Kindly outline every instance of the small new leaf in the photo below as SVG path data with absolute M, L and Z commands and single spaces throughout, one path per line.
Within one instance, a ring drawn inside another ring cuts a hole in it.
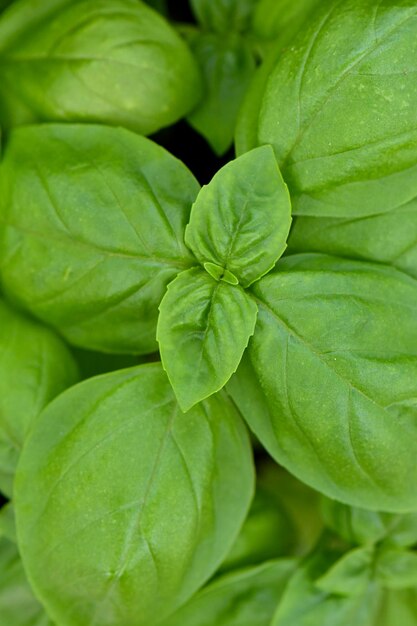
M 257 306 L 253 299 L 241 287 L 222 280 L 216 280 L 197 267 L 181 273 L 175 280 L 171 282 L 159 308 L 160 312 L 157 330 L 157 337 L 160 347 L 162 364 L 167 373 L 182 410 L 186 411 L 194 405 L 222 388 L 236 370 L 256 324 Z
M 224 166 L 214 177 L 210 183 L 202 188 L 192 208 L 189 224 L 186 229 L 185 241 L 202 265 L 208 262 L 218 265 L 235 275 L 242 286 L 247 287 L 269 271 L 284 252 L 291 223 L 291 206 L 288 191 L 280 173 L 272 148 L 266 145 L 255 149 Z

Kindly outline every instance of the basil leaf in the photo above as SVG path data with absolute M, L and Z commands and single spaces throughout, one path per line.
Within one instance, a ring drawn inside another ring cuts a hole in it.
M 22 455 L 16 480 L 15 504 L 19 542 L 25 566 L 38 596 L 56 622 L 70 626 L 97 624 L 104 626 L 148 626 L 160 621 L 187 600 L 211 575 L 229 551 L 248 510 L 253 488 L 253 471 L 249 438 L 238 413 L 225 394 L 213 397 L 183 416 L 160 364 L 151 364 L 96 377 L 70 389 L 50 404 L 35 423 Z
M 380 592 L 370 585 L 364 594 L 347 596 L 327 593 L 319 588 L 315 582 L 328 570 L 338 556 L 336 552 L 322 549 L 308 558 L 293 574 L 288 584 L 271 624 L 273 626 L 352 626 L 369 626 L 374 623 L 373 618 L 377 610 L 380 599 Z
M 401 626 L 414 626 L 417 622 L 417 589 L 408 589 L 406 590 L 385 590 L 380 606 L 379 611 L 375 618 L 373 626 L 392 626 L 396 624 L 401 624 Z
M 292 572 L 295 562 L 289 559 L 281 559 L 223 576 L 204 588 L 197 594 L 183 607 L 160 626 L 270 626 L 270 621 L 286 585 L 288 577 Z
M 286 248 L 286 241 L 291 223 L 291 207 L 287 188 L 278 169 L 271 146 L 262 146 L 229 163 L 220 170 L 208 185 L 202 188 L 192 208 L 189 224 L 186 229 L 185 241 L 202 265 L 208 261 L 226 269 L 236 276 L 242 286 L 246 287 L 268 272 L 275 264 Z
M 345 554 L 322 575 L 316 581 L 316 586 L 320 589 L 329 593 L 348 596 L 361 594 L 365 591 L 371 580 L 373 572 L 372 568 L 374 557 L 374 548 L 371 546 L 365 546 L 350 551 Z
M 35 597 L 27 581 L 20 557 L 18 553 L 17 548 L 13 543 L 5 539 L 0 539 L 0 613 L 2 620 L 2 624 L 9 626 L 52 626 L 52 623 Z
M 360 217 L 390 211 L 408 202 L 417 196 L 417 93 L 415 75 L 417 68 L 417 8 L 415 3 L 390 0 L 376 5 L 373 0 L 339 0 L 324 3 L 294 43 L 280 57 L 267 83 L 259 113 L 259 119 L 250 121 L 257 125 L 257 144 L 273 143 L 283 176 L 290 188 L 295 214 L 325 217 Z
M 222 388 L 236 370 L 256 324 L 257 306 L 250 296 L 240 287 L 217 281 L 197 267 L 181 273 L 170 285 L 161 303 L 157 332 L 163 366 L 167 373 L 181 407 L 185 411 Z
M 3 125 L 9 126 L 37 121 L 86 121 L 122 125 L 146 135 L 174 122 L 193 108 L 200 96 L 200 79 L 197 67 L 186 45 L 162 17 L 139 0 L 45 0 L 41 3 L 36 0 L 20 0 L 5 13 L 0 21 L 0 119 Z
M 255 70 L 255 60 L 249 45 L 239 34 L 228 34 L 202 33 L 193 38 L 189 42 L 200 67 L 205 89 L 203 97 L 197 107 L 191 112 L 187 118 L 192 127 L 205 137 L 216 154 L 222 155 L 232 146 L 238 112 Z
M 232 146 L 238 112 L 255 70 L 255 60 L 249 45 L 239 34 L 225 34 L 203 33 L 189 40 L 191 47 L 200 67 L 205 89 L 203 97 L 197 107 L 191 112 L 187 118 L 192 127 L 204 136 L 217 155 L 222 155 Z
M 404 546 L 411 546 L 417 543 L 417 513 L 413 513 L 401 515 L 372 511 L 355 507 L 350 507 L 341 503 L 325 498 L 322 502 L 322 511 L 326 525 L 349 543 L 373 543 L 383 540 L 385 544 Z
M 16 539 L 15 516 L 13 504 L 9 502 L 0 509 L 0 540 L 4 537 L 10 541 L 16 543 L 17 539 Z
M 219 569 L 222 573 L 230 570 L 258 564 L 288 554 L 293 546 L 291 545 L 294 537 L 295 528 L 286 512 L 276 496 L 258 485 L 248 516 L 245 521 L 234 545 Z
M 244 31 L 249 27 L 252 14 L 258 0 L 190 0 L 191 6 L 195 16 L 199 22 L 205 29 L 224 34 L 233 31 Z
M 16 467 L 25 438 L 33 420 L 49 401 L 66 388 L 76 382 L 78 375 L 76 365 L 72 356 L 64 344 L 53 332 L 19 313 L 0 299 L 0 487 L 1 491 L 10 497 L 12 493 L 13 480 Z
M 342 218 L 297 217 L 289 241 L 289 250 L 293 253 L 299 251 L 318 251 L 352 258 L 370 260 L 390 264 L 407 273 L 417 278 L 417 196 L 412 201 L 385 213 L 364 217 Z
M 353 505 L 392 512 L 416 511 L 417 507 L 415 484 L 417 447 L 415 434 L 417 399 L 417 328 L 415 320 L 417 305 L 416 281 L 391 268 L 317 255 L 294 255 L 280 261 L 276 272 L 269 274 L 250 289 L 258 303 L 257 327 L 236 375 L 231 381 L 229 390 L 252 429 L 273 457 L 302 480 L 329 496 Z
M 296 35 L 301 29 L 306 27 L 314 10 L 320 5 L 320 0 L 298 0 L 295 2 L 292 0 L 258 0 L 252 22 L 252 29 L 255 35 L 262 40 L 272 40 L 280 49 L 284 48 L 292 43 Z
M 191 204 L 198 191 L 198 185 L 191 173 L 176 159 L 151 141 L 123 129 L 83 125 L 45 125 L 15 130 L 11 136 L 1 168 L 0 190 L 1 194 L 0 224 L 3 233 L 0 252 L 0 269 L 5 290 L 22 305 L 38 317 L 58 329 L 70 342 L 82 347 L 116 353 L 148 353 L 158 349 L 155 336 L 158 306 L 169 283 L 178 272 L 192 264 L 192 258 L 182 239 Z
M 382 549 L 379 552 L 375 570 L 378 581 L 384 586 L 394 589 L 400 589 L 410 587 L 417 588 L 417 553 L 409 551 L 396 549 Z

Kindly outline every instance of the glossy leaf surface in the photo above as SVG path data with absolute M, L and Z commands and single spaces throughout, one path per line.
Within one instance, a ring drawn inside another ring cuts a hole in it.
M 0 476 L 0 490 L 10 497 L 12 493 L 13 478 L 18 459 L 29 428 L 33 420 L 49 401 L 65 389 L 76 382 L 78 375 L 76 364 L 69 350 L 58 336 L 49 329 L 23 315 L 0 299 Z
M 253 470 L 248 436 L 238 413 L 225 394 L 215 396 L 184 415 L 179 409 L 166 376 L 159 364 L 152 364 L 97 377 L 72 388 L 50 404 L 37 421 L 22 455 L 17 478 L 15 500 L 19 545 L 31 582 L 53 618 L 62 626 L 98 625 L 103 626 L 148 626 L 160 621 L 183 603 L 206 581 L 229 551 L 247 512 L 253 489 Z
M 200 79 L 197 66 L 185 44 L 165 20 L 139 0 L 23 0 L 19 0 L 0 19 L 0 120 L 4 126 L 44 121 L 97 122 L 128 127 L 143 134 L 148 134 L 174 122 L 188 112 L 200 98 Z
M 329 0 L 322 3 L 300 36 L 280 56 L 268 79 L 260 107 L 247 123 L 256 127 L 256 144 L 273 143 L 283 176 L 290 188 L 295 214 L 312 216 L 353 218 L 382 213 L 400 207 L 417 196 L 416 140 L 417 134 L 417 90 L 415 76 L 417 69 L 417 8 L 414 2 L 393 0 L 377 3 L 372 0 Z
M 253 299 L 240 287 L 216 280 L 199 268 L 194 268 L 181 273 L 169 286 L 166 294 L 161 302 L 157 333 L 163 366 L 167 373 L 181 407 L 185 411 L 198 402 L 221 389 L 236 370 L 256 324 L 257 306 Z
M 184 239 L 201 264 L 212 262 L 229 271 L 236 276 L 242 286 L 246 287 L 268 272 L 275 264 L 286 248 L 286 241 L 291 223 L 291 207 L 287 188 L 281 176 L 271 146 L 262 146 L 227 164 L 215 175 L 210 183 L 202 188 L 192 208 L 190 220 Z
M 153 142 L 122 129 L 84 125 L 46 125 L 19 129 L 12 133 L 1 168 L 0 228 L 2 232 L 0 266 L 4 289 L 39 318 L 54 326 L 70 341 L 82 347 L 116 353 L 143 353 L 156 351 L 157 346 L 155 335 L 158 306 L 169 283 L 179 271 L 191 265 L 192 258 L 182 239 L 191 204 L 198 192 L 198 184 L 185 166 Z
M 254 285 L 251 290 L 258 303 L 258 316 L 256 329 L 236 375 L 230 382 L 230 391 L 251 427 L 275 459 L 301 479 L 329 496 L 353 505 L 394 512 L 416 511 L 417 505 L 415 485 L 416 481 L 417 337 L 415 314 L 417 307 L 417 288 L 413 279 L 391 268 L 316 255 L 295 255 L 281 260 L 276 270 Z

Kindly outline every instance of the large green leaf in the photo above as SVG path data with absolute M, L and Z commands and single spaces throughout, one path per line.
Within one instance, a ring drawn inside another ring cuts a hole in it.
M 0 541 L 0 614 L 2 626 L 52 626 L 52 623 L 35 597 L 28 583 L 16 545 L 9 541 L 1 538 Z
M 143 353 L 155 351 L 157 347 L 155 335 L 158 307 L 168 284 L 178 272 L 192 264 L 192 258 L 182 239 L 192 202 L 197 194 L 198 185 L 191 173 L 177 160 L 156 144 L 129 131 L 91 125 L 45 125 L 18 129 L 12 133 L 1 168 L 0 193 L 0 226 L 1 230 L 0 269 L 5 290 L 34 314 L 55 327 L 71 342 L 83 347 L 118 353 Z
M 239 286 L 216 280 L 200 268 L 194 268 L 181 273 L 170 285 L 161 303 L 157 332 L 163 366 L 167 373 L 181 407 L 185 411 L 198 402 L 221 389 L 236 370 L 256 324 L 257 306 L 253 299 Z
M 29 428 L 33 420 L 49 401 L 77 380 L 77 369 L 74 359 L 65 345 L 52 331 L 31 320 L 0 300 L 0 476 L 0 490 L 11 497 L 12 486 L 16 465 Z
M 185 44 L 162 17 L 139 0 L 24 0 L 19 0 L 0 19 L 0 121 L 7 126 L 37 121 L 91 121 L 126 126 L 141 133 L 148 134 L 174 122 L 193 108 L 200 96 L 200 79 L 197 66 Z
M 417 67 L 417 5 L 409 0 L 387 0 L 381 3 L 370 0 L 326 0 L 296 40 L 283 51 L 269 76 L 259 109 L 245 121 L 257 127 L 256 144 L 273 143 L 284 178 L 290 187 L 295 214 L 312 216 L 353 218 L 390 211 L 408 202 L 417 196 L 417 84 L 415 78 Z
M 70 389 L 49 405 L 36 422 L 22 454 L 16 481 L 15 500 L 18 537 L 24 563 L 33 586 L 53 618 L 62 626 L 151 626 L 179 607 L 206 581 L 229 551 L 247 512 L 253 489 L 253 470 L 248 436 L 239 414 L 224 393 L 214 396 L 185 414 L 180 411 L 161 364 L 151 364 L 96 377 Z
M 270 621 L 283 592 L 288 579 L 295 565 L 295 561 L 288 559 L 281 559 L 223 576 L 204 588 L 168 620 L 163 622 L 162 626 L 270 626 Z
M 273 151 L 270 146 L 262 146 L 225 165 L 214 177 L 210 183 L 202 188 L 192 208 L 190 222 L 187 227 L 185 237 L 186 242 L 202 265 L 214 264 L 232 273 L 245 288 L 268 272 L 275 264 L 286 248 L 286 242 L 291 223 L 291 206 L 287 188 L 279 171 Z
M 416 198 L 390 211 L 371 216 L 346 218 L 297 217 L 294 224 L 289 241 L 289 252 L 311 251 L 316 252 L 321 252 L 359 259 L 368 259 L 393 265 L 417 278 L 417 193 Z
M 255 60 L 249 45 L 242 36 L 235 34 L 219 34 L 202 32 L 190 39 L 190 46 L 200 66 L 203 79 L 203 96 L 197 107 L 191 112 L 187 118 L 192 127 L 205 137 L 214 151 L 219 155 L 223 154 L 232 146 L 238 112 L 255 70 Z
M 262 40 L 271 40 L 281 50 L 286 46 L 291 45 L 296 35 L 305 25 L 311 18 L 313 12 L 324 0 L 258 0 L 252 19 L 252 29 L 255 35 Z
M 361 507 L 394 512 L 417 510 L 416 476 L 417 352 L 417 289 L 414 279 L 391 268 L 316 255 L 294 255 L 280 261 L 275 272 L 265 277 L 251 288 L 259 309 L 256 329 L 236 375 L 230 382 L 230 391 L 251 427 L 272 455 L 299 478 L 333 498 Z

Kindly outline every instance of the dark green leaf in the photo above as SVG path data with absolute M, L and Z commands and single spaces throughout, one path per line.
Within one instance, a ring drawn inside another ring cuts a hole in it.
M 265 277 L 251 288 L 259 309 L 256 329 L 236 375 L 231 381 L 230 391 L 252 429 L 273 456 L 298 477 L 329 496 L 356 506 L 395 512 L 415 511 L 417 507 L 416 479 L 417 437 L 417 327 L 416 323 L 417 289 L 413 279 L 391 268 L 316 255 L 294 255 L 280 261 L 275 272 Z
M 197 19 L 205 29 L 224 34 L 234 31 L 245 31 L 249 26 L 251 17 L 258 0 L 191 0 L 191 6 Z
M 198 185 L 191 173 L 180 162 L 154 143 L 127 130 L 85 125 L 45 125 L 18 129 L 12 133 L 1 168 L 0 192 L 1 196 L 0 226 L 3 234 L 0 251 L 0 263 L 4 289 L 35 315 L 54 326 L 70 341 L 82 347 L 116 353 L 145 353 L 157 350 L 155 334 L 158 307 L 168 284 L 178 272 L 192 264 L 192 258 L 182 239 L 191 204 L 198 192 Z
M 185 241 L 203 266 L 208 261 L 228 270 L 246 287 L 268 272 L 275 264 L 286 248 L 286 241 L 291 223 L 291 206 L 287 188 L 278 169 L 273 151 L 270 146 L 262 146 L 229 163 L 219 171 L 208 185 L 202 188 L 192 208 L 189 224 L 186 229 Z
M 268 626 L 285 587 L 288 577 L 292 572 L 295 562 L 289 559 L 274 561 L 223 576 L 203 589 L 197 594 L 183 607 L 160 626 Z
M 257 311 L 257 305 L 250 296 L 241 287 L 228 284 L 223 281 L 217 281 L 199 268 L 194 268 L 181 273 L 169 286 L 161 303 L 157 332 L 163 366 L 167 373 L 181 407 L 184 411 L 222 388 L 236 370 L 255 327 Z
M 179 607 L 206 581 L 229 551 L 247 512 L 253 489 L 253 472 L 249 439 L 238 413 L 224 393 L 214 396 L 184 415 L 179 409 L 166 376 L 158 363 L 96 377 L 72 388 L 50 404 L 35 423 L 22 455 L 16 482 L 15 502 L 19 542 L 25 566 L 38 595 L 54 619 L 62 626 L 151 626 Z
M 38 121 L 76 121 L 98 122 L 125 126 L 141 133 L 148 134 L 174 122 L 193 108 L 200 96 L 200 79 L 197 66 L 186 45 L 162 17 L 139 0 L 19 0 L 0 19 L 0 121 L 7 126 Z
M 203 96 L 199 104 L 189 115 L 187 119 L 196 130 L 205 137 L 215 152 L 219 155 L 223 154 L 232 146 L 238 112 L 255 70 L 255 61 L 249 45 L 242 37 L 236 34 L 225 34 L 203 33 L 190 40 L 190 44 L 200 67 L 203 80 Z
M 11 497 L 14 474 L 21 449 L 32 421 L 48 402 L 66 388 L 76 382 L 78 375 L 74 360 L 64 343 L 50 330 L 22 315 L 0 300 L 0 472 L 0 490 Z

